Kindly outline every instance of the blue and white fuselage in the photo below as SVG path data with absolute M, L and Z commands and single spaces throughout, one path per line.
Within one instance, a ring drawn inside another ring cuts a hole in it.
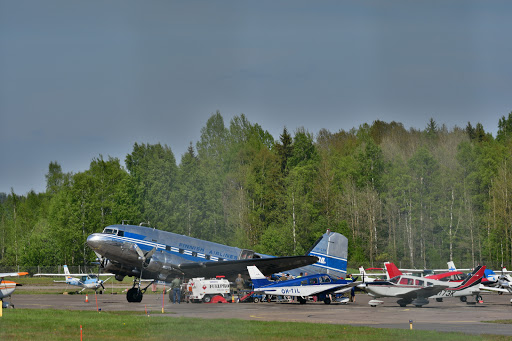
M 248 266 L 248 271 L 254 286 L 254 291 L 264 293 L 268 295 L 289 296 L 299 297 L 299 302 L 303 304 L 308 296 L 317 296 L 327 304 L 331 302 L 328 294 L 342 293 L 351 289 L 356 283 L 351 280 L 337 279 L 326 274 L 319 274 L 304 276 L 298 278 L 281 281 L 270 281 L 262 274 L 256 266 Z

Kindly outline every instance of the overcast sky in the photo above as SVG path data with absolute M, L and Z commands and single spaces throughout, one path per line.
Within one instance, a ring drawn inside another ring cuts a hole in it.
M 512 1 L 277 1 L 214 1 L 44 0 L 0 0 L 0 192 L 25 194 L 32 189 L 38 192 L 45 191 L 45 177 L 50 161 L 57 161 L 66 173 L 88 170 L 91 159 L 100 155 L 119 157 L 123 165 L 135 142 L 168 144 L 179 162 L 190 142 L 195 145 L 208 118 L 219 109 L 227 127 L 232 116 L 244 113 L 251 122 L 259 124 L 277 139 L 285 126 L 291 132 L 302 126 L 315 135 L 322 127 L 334 132 L 377 120 L 402 122 L 406 128 L 424 129 L 430 117 L 450 128 L 481 122 L 486 131 L 496 134 L 499 118 L 512 112 Z

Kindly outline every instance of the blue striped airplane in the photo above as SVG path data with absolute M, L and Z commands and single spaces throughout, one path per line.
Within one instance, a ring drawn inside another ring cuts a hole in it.
M 144 293 L 153 281 L 163 281 L 169 283 L 177 276 L 184 278 L 224 276 L 229 279 L 234 279 L 239 273 L 248 278 L 247 266 L 256 265 L 265 276 L 286 271 L 289 275 L 297 275 L 301 272 L 311 274 L 327 274 L 337 277 L 346 277 L 348 241 L 343 235 L 327 230 L 305 255 L 299 256 L 276 257 L 255 252 L 251 250 L 228 246 L 143 226 L 129 225 L 112 225 L 104 228 L 103 232 L 91 234 L 87 240 L 87 244 L 96 254 L 100 260 L 100 265 L 105 271 L 115 274 L 115 279 L 121 281 L 125 276 L 134 277 L 133 287 L 127 291 L 127 302 L 141 302 Z M 147 287 L 141 288 L 142 279 L 153 280 Z

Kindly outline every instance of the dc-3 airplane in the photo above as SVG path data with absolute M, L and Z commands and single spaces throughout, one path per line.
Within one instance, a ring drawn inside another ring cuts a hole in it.
M 69 270 L 67 265 L 64 265 L 64 274 L 48 273 L 42 274 L 36 274 L 33 276 L 49 276 L 53 277 L 64 276 L 66 277 L 65 281 L 53 281 L 59 283 L 65 283 L 69 285 L 80 287 L 82 288 L 81 292 L 87 289 L 97 291 L 101 288 L 105 290 L 104 284 L 109 278 L 105 280 L 101 280 L 98 275 L 92 274 L 71 274 Z M 100 274 L 100 276 L 111 276 L 114 274 Z M 102 290 L 99 291 L 102 293 Z M 77 276 L 79 277 L 72 277 Z
M 400 299 L 396 302 L 402 307 L 411 304 L 420 307 L 429 303 L 428 298 L 433 297 L 444 291 L 447 295 L 442 297 L 454 296 L 456 292 L 473 288 L 477 290 L 484 274 L 485 266 L 478 266 L 471 275 L 466 278 L 462 283 L 456 282 L 450 282 L 437 280 L 414 276 L 400 275 L 393 277 L 387 281 L 376 281 L 359 285 L 359 287 L 367 291 L 368 294 L 376 298 L 383 297 L 396 297 Z M 374 299 L 368 303 L 374 307 L 384 302 Z
M 297 297 L 300 304 L 306 304 L 308 296 L 317 296 L 319 300 L 323 300 L 325 304 L 331 304 L 330 294 L 337 293 L 341 293 L 349 290 L 358 283 L 351 280 L 337 279 L 326 274 L 316 274 L 283 281 L 270 281 L 262 274 L 256 266 L 247 266 L 250 277 L 253 283 L 255 292 L 262 292 L 268 295 L 280 295 Z
M 112 225 L 105 228 L 102 233 L 94 233 L 88 237 L 87 244 L 99 257 L 101 266 L 107 271 L 115 274 L 116 280 L 121 280 L 126 276 L 134 276 L 133 287 L 127 291 L 127 302 L 141 302 L 144 293 L 151 283 L 142 289 L 140 280 L 145 279 L 170 283 L 175 276 L 182 276 L 186 278 L 203 277 L 207 278 L 222 275 L 229 279 L 234 279 L 239 273 L 248 276 L 247 266 L 256 265 L 264 275 L 286 271 L 290 274 L 297 275 L 301 272 L 313 274 L 323 273 L 343 278 L 346 273 L 348 242 L 347 238 L 338 233 L 327 231 L 304 256 L 275 257 L 258 253 L 251 250 L 228 246 L 143 226 L 125 225 Z
M 4 302 L 4 298 L 10 297 L 15 290 L 17 286 L 21 286 L 21 284 L 11 281 L 4 280 L 4 277 L 11 277 L 28 275 L 28 272 L 16 272 L 12 273 L 0 273 L 0 300 L 2 307 L 2 308 L 6 308 L 10 306 L 14 307 L 14 305 L 13 305 L 8 302 Z

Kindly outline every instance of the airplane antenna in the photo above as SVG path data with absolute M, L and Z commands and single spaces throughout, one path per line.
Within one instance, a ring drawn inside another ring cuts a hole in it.
M 129 222 L 132 220 L 122 220 L 122 225 L 125 225 L 125 222 Z

